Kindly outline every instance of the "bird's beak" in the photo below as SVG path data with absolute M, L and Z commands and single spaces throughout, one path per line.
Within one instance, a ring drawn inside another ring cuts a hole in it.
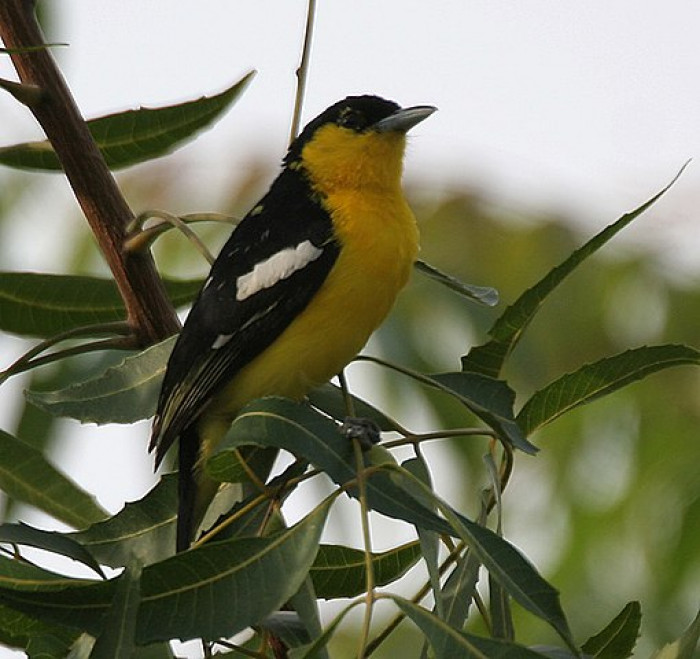
M 435 112 L 437 108 L 433 106 L 429 106 L 425 105 L 399 109 L 387 117 L 379 121 L 372 126 L 372 129 L 377 132 L 398 132 L 405 133 L 419 123 Z

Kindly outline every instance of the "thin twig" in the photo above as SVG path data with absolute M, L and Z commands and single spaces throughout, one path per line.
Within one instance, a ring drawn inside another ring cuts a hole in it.
M 177 228 L 189 239 L 193 242 L 195 246 L 209 263 L 211 265 L 214 259 L 211 253 L 198 236 L 190 229 L 188 225 L 195 222 L 217 222 L 235 225 L 241 220 L 233 216 L 213 212 L 189 214 L 178 216 L 159 210 L 149 210 L 140 214 L 132 221 L 127 229 L 128 236 L 124 245 L 125 252 L 139 252 L 150 248 L 156 239 L 172 228 Z M 145 222 L 152 218 L 157 218 L 159 221 L 144 229 L 142 228 Z
M 99 350 L 116 349 L 123 350 L 137 348 L 136 342 L 129 327 L 124 322 L 119 323 L 110 323 L 79 328 L 58 335 L 42 342 L 25 353 L 5 370 L 0 373 L 0 385 L 10 377 L 36 367 L 67 357 Z M 86 344 L 82 344 L 40 357 L 36 356 L 60 342 L 86 335 L 93 336 L 98 333 L 113 333 L 122 335 Z M 103 327 L 103 331 L 96 330 Z
M 356 417 L 354 402 L 350 393 L 345 372 L 343 370 L 337 375 L 343 396 L 346 415 L 350 417 Z
M 383 444 L 386 448 L 392 448 L 407 445 L 417 445 L 422 442 L 450 438 L 466 436 L 482 436 L 493 437 L 494 432 L 487 428 L 458 428 L 424 433 L 412 433 L 407 431 L 404 438 L 390 441 Z
M 301 62 L 296 72 L 297 82 L 294 109 L 289 141 L 290 145 L 298 134 L 300 126 L 303 103 L 310 61 L 310 57 L 312 38 L 315 19 L 316 4 L 316 0 L 308 0 L 308 5 L 303 48 Z
M 160 225 L 156 228 L 161 230 L 150 234 L 145 230 L 129 236 L 129 237 L 124 243 L 124 248 L 126 252 L 131 253 L 141 251 L 150 244 L 148 240 L 152 234 L 154 238 L 163 231 L 162 227 L 164 223 L 177 229 L 190 240 L 195 247 L 211 266 L 214 262 L 215 258 L 199 237 L 182 219 L 175 215 L 162 211 L 149 211 L 150 217 L 156 217 L 162 221 Z
M 357 657 L 363 659 L 366 655 L 366 648 L 369 638 L 375 595 L 375 588 L 374 569 L 372 559 L 372 545 L 369 521 L 369 511 L 366 488 L 366 472 L 364 466 L 364 454 L 360 441 L 353 439 L 353 446 L 356 464 L 358 496 L 361 512 L 361 520 L 363 539 L 365 570 L 366 604 Z

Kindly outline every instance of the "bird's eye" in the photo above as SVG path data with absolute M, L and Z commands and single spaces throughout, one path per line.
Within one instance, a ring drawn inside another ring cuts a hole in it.
M 361 112 L 352 110 L 348 108 L 339 115 L 337 122 L 337 124 L 342 127 L 352 130 L 361 130 L 365 125 L 365 119 Z

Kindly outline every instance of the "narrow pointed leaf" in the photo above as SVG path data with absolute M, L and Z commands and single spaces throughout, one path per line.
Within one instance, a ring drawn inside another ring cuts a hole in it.
M 700 351 L 683 345 L 662 345 L 633 349 L 583 366 L 574 373 L 566 374 L 534 394 L 525 404 L 517 417 L 517 421 L 524 434 L 528 435 L 575 407 L 586 404 L 615 391 L 632 382 L 642 379 L 648 375 L 672 366 L 700 364 Z
M 441 586 L 440 582 L 439 559 L 440 539 L 438 533 L 417 526 L 416 530 L 419 539 L 420 549 L 428 575 L 435 602 L 435 610 L 440 618 L 445 619 Z M 429 489 L 433 489 L 432 481 L 429 468 L 422 456 L 418 456 L 404 461 L 401 466 L 414 476 Z M 413 488 L 413 493 L 425 505 L 431 507 L 431 503 L 426 501 L 419 488 Z
M 454 568 L 445 582 L 441 592 L 444 609 L 444 616 L 439 616 L 444 619 L 446 623 L 458 629 L 464 626 L 468 616 L 471 603 L 475 595 L 481 564 L 474 551 L 469 551 L 458 558 Z
M 177 504 L 177 474 L 166 474 L 153 489 L 140 500 L 127 504 L 117 514 L 86 529 L 67 536 L 80 544 L 104 565 L 116 568 L 126 565 L 132 555 L 146 565 L 160 561 L 172 555 L 175 544 L 175 527 Z
M 597 659 L 625 659 L 632 655 L 639 633 L 641 622 L 641 607 L 639 602 L 634 601 L 627 604 L 624 608 L 603 630 L 586 641 L 582 646 L 582 650 L 588 655 Z
M 313 639 L 317 638 L 323 633 L 323 629 L 320 617 L 319 604 L 318 598 L 310 574 L 304 581 L 301 587 L 289 601 L 289 607 L 294 611 L 299 623 L 302 627 L 302 632 L 296 635 L 297 639 L 294 645 L 287 643 L 289 647 L 297 647 L 301 645 L 310 643 Z M 324 650 L 319 652 L 319 659 L 329 659 L 328 652 Z M 269 617 L 265 624 L 269 625 Z
M 252 71 L 225 91 L 212 97 L 205 97 L 175 105 L 156 108 L 144 107 L 90 120 L 87 125 L 110 169 L 122 168 L 159 157 L 170 152 L 191 138 L 218 119 L 240 95 L 253 75 Z M 0 163 L 19 168 L 58 171 L 62 169 L 53 149 L 48 141 L 38 141 L 0 148 Z
M 464 283 L 454 277 L 443 272 L 431 265 L 421 260 L 417 260 L 414 264 L 414 268 L 419 272 L 436 281 L 453 291 L 473 301 L 492 307 L 497 305 L 499 300 L 499 295 L 497 290 L 491 287 L 476 286 Z
M 301 586 L 316 556 L 320 536 L 332 500 L 328 499 L 294 526 L 273 537 L 238 539 L 205 545 L 144 569 L 142 580 L 142 598 L 136 642 L 143 644 L 174 638 L 187 639 L 201 637 L 207 639 L 230 636 L 261 621 L 284 604 Z
M 483 345 L 472 348 L 468 354 L 462 358 L 462 370 L 477 372 L 497 378 L 507 356 L 515 346 L 526 328 L 548 296 L 585 260 L 601 248 L 620 231 L 659 200 L 677 180 L 685 169 L 685 164 L 672 181 L 657 194 L 633 211 L 624 215 L 618 220 L 607 227 L 574 252 L 563 262 L 552 270 L 534 286 L 524 292 L 497 320 L 489 331 L 490 341 Z
M 28 391 L 24 393 L 30 402 L 51 415 L 76 419 L 84 423 L 94 423 L 98 424 L 117 423 L 128 424 L 153 416 L 168 358 L 177 337 L 171 337 L 136 354 L 128 356 L 118 365 L 109 367 L 101 374 L 90 380 L 55 391 Z
M 82 528 L 108 517 L 108 513 L 100 507 L 92 496 L 83 490 L 46 460 L 44 456 L 39 450 L 0 430 L 0 488 L 11 497 L 35 507 L 75 528 Z
M 495 639 L 484 638 L 455 629 L 440 619 L 432 613 L 413 603 L 397 596 L 390 596 L 400 609 L 419 627 L 430 643 L 435 652 L 436 659 L 452 659 L 456 657 L 462 657 L 466 659 L 541 659 L 545 656 L 523 646 Z
M 140 601 L 140 579 L 143 568 L 137 563 L 132 563 L 126 569 L 118 581 L 114 598 L 101 632 L 97 638 L 89 659 L 132 659 L 135 651 L 135 633 Z
M 336 545 L 326 545 L 322 544 L 310 572 L 318 596 L 325 599 L 344 598 L 354 597 L 365 592 L 366 584 L 365 558 L 362 550 Z M 402 577 L 421 557 L 420 545 L 416 542 L 411 542 L 380 553 L 373 553 L 371 557 L 376 586 L 384 586 Z
M 492 637 L 510 641 L 514 640 L 515 636 L 510 599 L 507 592 L 500 584 L 500 583 L 489 574 L 489 610 L 491 615 L 492 627 Z
M 6 523 L 0 526 L 0 543 L 7 543 L 35 547 L 52 553 L 70 558 L 87 566 L 93 570 L 100 576 L 104 577 L 102 570 L 93 556 L 80 544 L 65 534 L 37 529 L 21 522 L 17 524 Z
M 440 389 L 456 397 L 462 402 L 478 417 L 494 430 L 500 440 L 531 455 L 539 450 L 527 440 L 515 421 L 513 409 L 515 394 L 505 382 L 479 373 L 469 372 L 451 372 L 431 375 L 429 379 L 435 382 Z
M 525 608 L 550 624 L 571 648 L 576 648 L 559 600 L 559 594 L 512 545 L 488 529 L 463 518 L 458 521 L 451 519 L 451 514 L 445 514 L 457 529 L 461 529 L 466 541 L 493 578 L 497 580 L 507 593 Z
M 417 486 L 422 487 L 426 496 L 432 498 L 436 506 L 459 537 L 465 542 L 494 579 L 523 607 L 551 625 L 572 650 L 578 651 L 575 644 L 559 599 L 559 593 L 539 574 L 534 566 L 513 546 L 494 532 L 460 515 L 431 491 L 414 479 Z M 403 477 L 412 478 L 408 473 L 402 470 Z
M 113 280 L 93 277 L 70 275 L 56 275 L 26 272 L 0 272 L 0 330 L 22 336 L 47 338 L 78 328 L 124 320 L 126 316 L 125 308 Z M 165 280 L 165 286 L 170 300 L 179 308 L 191 302 L 203 283 L 199 280 Z

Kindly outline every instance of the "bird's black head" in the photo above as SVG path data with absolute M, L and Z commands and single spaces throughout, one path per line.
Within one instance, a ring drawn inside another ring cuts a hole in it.
M 302 132 L 293 142 L 285 159 L 286 164 L 298 158 L 304 145 L 308 143 L 319 128 L 328 124 L 332 124 L 360 133 L 365 131 L 401 108 L 397 103 L 372 95 L 364 95 L 360 96 L 349 96 L 331 106 L 306 125 Z

